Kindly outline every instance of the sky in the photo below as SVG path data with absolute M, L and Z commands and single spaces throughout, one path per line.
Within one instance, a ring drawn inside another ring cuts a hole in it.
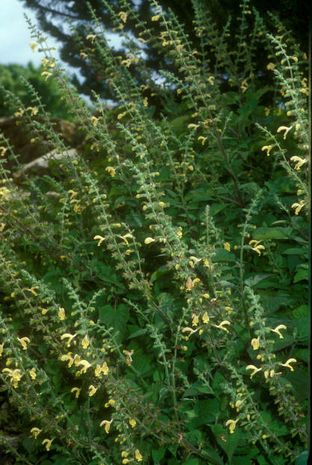
M 32 52 L 29 43 L 32 42 L 26 21 L 23 15 L 26 13 L 33 23 L 36 24 L 36 18 L 34 13 L 32 10 L 24 8 L 23 3 L 19 0 L 0 0 L 0 64 L 10 64 L 15 63 L 25 65 L 30 61 L 39 66 L 41 58 L 39 53 Z M 49 37 L 49 45 L 58 48 L 58 43 Z

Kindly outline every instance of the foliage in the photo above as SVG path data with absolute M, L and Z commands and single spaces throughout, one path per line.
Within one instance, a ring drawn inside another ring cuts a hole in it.
M 3 92 L 1 92 L 1 88 L 4 88 L 8 91 L 10 91 L 16 95 L 26 107 L 31 106 L 32 98 L 25 87 L 24 80 L 27 80 L 34 88 L 40 96 L 41 102 L 49 113 L 55 117 L 64 118 L 68 118 L 69 113 L 62 101 L 60 91 L 56 83 L 52 80 L 46 80 L 42 75 L 43 67 L 35 68 L 30 62 L 27 66 L 23 66 L 15 64 L 5 65 L 0 65 L 0 112 L 0 116 L 7 116 L 11 115 L 9 107 L 5 104 L 4 99 Z
M 110 86 L 119 107 L 108 111 L 98 95 L 95 115 L 88 109 L 53 60 L 41 34 L 33 30 L 36 41 L 46 53 L 45 78 L 56 81 L 86 139 L 85 150 L 74 159 L 66 155 L 68 149 L 54 131 L 48 114 L 39 104 L 30 84 L 26 89 L 33 97 L 32 110 L 28 110 L 8 91 L 7 98 L 17 105 L 22 123 L 50 141 L 65 158 L 51 161 L 49 175 L 32 177 L 17 186 L 6 162 L 19 164 L 9 141 L 2 137 L 1 150 L 1 317 L 1 379 L 11 407 L 3 422 L 5 432 L 9 419 L 19 412 L 15 432 L 19 443 L 13 447 L 10 434 L 0 434 L 2 448 L 16 457 L 16 463 L 66 465 L 74 464 L 103 465 L 144 463 L 154 465 L 291 464 L 306 453 L 307 372 L 308 200 L 307 168 L 308 136 L 306 58 L 283 26 L 272 16 L 269 29 L 247 0 L 242 4 L 238 30 L 227 23 L 221 36 L 208 16 L 201 0 L 195 0 L 195 32 L 204 46 L 195 51 L 174 14 L 162 12 L 154 0 L 152 22 L 158 22 L 159 35 L 155 40 L 147 24 L 136 24 L 143 39 L 157 49 L 163 47 L 177 69 L 176 74 L 161 70 L 159 84 L 147 78 L 143 89 L 122 59 L 118 61 L 109 48 L 94 16 L 95 33 L 86 39 L 94 48 L 88 52 L 91 67 L 100 62 L 107 70 Z M 266 70 L 272 72 L 274 86 L 268 86 L 253 66 L 259 45 L 267 54 Z M 162 103 L 162 114 L 143 91 L 152 89 Z M 122 22 L 121 11 L 111 11 L 113 22 Z M 207 62 L 206 47 L 215 55 L 212 63 Z M 128 17 L 137 13 L 126 10 Z
M 114 2 L 105 0 L 89 0 L 88 2 L 60 0 L 21 0 L 25 5 L 36 12 L 42 30 L 55 37 L 61 44 L 61 55 L 63 60 L 79 70 L 84 79 L 82 83 L 75 81 L 76 86 L 83 92 L 89 94 L 95 90 L 102 93 L 107 97 L 111 97 L 111 91 L 103 77 L 106 69 L 91 67 L 85 57 L 85 52 L 81 50 L 80 44 L 76 39 L 75 34 L 87 36 L 92 25 L 92 14 L 87 6 L 90 5 L 104 26 L 106 32 L 114 33 L 116 38 L 123 39 L 123 31 L 130 33 L 132 38 L 139 39 L 137 28 L 138 21 L 144 23 L 148 20 L 152 35 L 157 36 L 159 31 L 157 22 L 149 22 L 148 18 L 153 15 L 150 0 L 119 0 Z M 287 28 L 291 31 L 302 46 L 306 47 L 308 39 L 308 29 L 306 19 L 309 15 L 308 4 L 303 0 L 254 0 L 253 4 L 262 15 L 267 15 L 267 12 L 276 13 L 286 22 Z M 159 3 L 164 9 L 172 11 L 180 21 L 195 47 L 202 47 L 203 43 L 194 32 L 193 23 L 194 19 L 193 0 L 160 0 Z M 210 15 L 213 22 L 218 26 L 224 25 L 229 17 L 236 18 L 239 7 L 239 2 L 231 0 L 206 0 L 201 2 L 204 8 Z M 156 54 L 153 45 L 147 42 L 144 47 L 144 60 L 147 66 L 156 71 L 162 68 L 172 71 L 174 64 L 167 56 L 164 49 L 158 49 Z M 136 17 L 122 15 L 123 20 L 116 26 L 111 13 L 112 6 L 118 11 L 127 11 L 129 8 L 136 11 Z M 264 70 L 264 61 L 261 52 L 253 58 L 259 63 L 260 69 Z M 118 45 L 113 53 L 116 56 L 125 56 L 125 50 Z M 131 69 L 136 73 L 136 65 L 132 62 Z M 139 76 L 140 83 L 144 83 L 144 76 Z

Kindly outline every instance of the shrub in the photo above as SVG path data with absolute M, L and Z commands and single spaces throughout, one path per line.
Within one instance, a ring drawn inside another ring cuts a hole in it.
M 85 150 L 75 158 L 67 156 L 68 148 L 58 136 L 30 84 L 25 85 L 33 99 L 32 107 L 24 107 L 13 94 L 8 96 L 24 124 L 29 126 L 37 137 L 45 137 L 64 158 L 51 162 L 49 175 L 32 176 L 17 186 L 5 161 L 20 163 L 8 140 L 2 137 L 1 148 L 1 318 L 1 377 L 4 395 L 9 402 L 0 439 L 2 448 L 22 463 L 107 465 L 132 463 L 197 465 L 210 464 L 292 464 L 307 446 L 306 410 L 307 402 L 307 268 L 308 224 L 306 212 L 308 200 L 307 167 L 308 136 L 306 58 L 274 16 L 267 26 L 245 0 L 242 4 L 238 30 L 232 30 L 230 22 L 220 32 L 207 17 L 202 1 L 193 1 L 196 19 L 194 29 L 203 46 L 196 51 L 172 13 L 160 10 L 154 1 L 151 22 L 159 22 L 159 37 L 150 36 L 148 24 L 136 23 L 143 42 L 165 48 L 176 69 L 176 74 L 160 73 L 156 77 L 139 63 L 140 46 L 128 38 L 129 61 L 114 59 L 96 18 L 82 50 L 92 66 L 98 67 L 116 95 L 117 107 L 109 111 L 99 95 L 95 97 L 97 111 L 92 114 L 51 58 L 41 33 L 33 32 L 46 55 L 44 77 L 55 81 L 86 139 Z M 123 1 L 122 11 L 110 10 L 117 27 L 136 15 Z M 266 51 L 269 60 L 265 70 L 254 69 L 254 54 Z M 146 73 L 146 86 L 136 85 L 136 73 Z M 207 49 L 215 60 L 206 62 Z

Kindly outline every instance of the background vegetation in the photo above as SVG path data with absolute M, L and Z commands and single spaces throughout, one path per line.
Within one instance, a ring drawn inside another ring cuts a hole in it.
M 151 0 L 145 20 L 125 1 L 109 6 L 110 23 L 123 34 L 125 51 L 118 57 L 107 44 L 101 19 L 91 10 L 85 35 L 78 26 L 73 37 L 89 69 L 101 75 L 103 94 L 91 93 L 95 107 L 90 110 L 57 64 L 43 34 L 32 27 L 33 45 L 44 53 L 41 76 L 55 105 L 40 100 L 34 83 L 24 79 L 25 93 L 14 82 L 2 90 L 7 107 L 19 126 L 25 127 L 35 138 L 48 142 L 49 158 L 42 171 L 18 177 L 24 163 L 7 136 L 0 136 L 0 229 L 1 337 L 0 341 L 1 417 L 0 447 L 6 461 L 31 465 L 108 465 L 144 463 L 154 465 L 282 465 L 307 463 L 308 265 L 308 168 L 307 57 L 284 24 L 272 14 L 265 21 L 247 0 L 241 3 L 239 15 L 220 27 L 201 0 L 193 0 L 192 38 L 172 11 Z M 57 130 L 48 110 L 57 112 L 60 99 L 74 125 L 80 144 L 74 149 Z M 154 67 L 142 53 L 142 43 L 169 62 Z M 109 109 L 102 97 L 109 95 L 116 105 Z M 133 29 L 142 42 L 133 41 Z

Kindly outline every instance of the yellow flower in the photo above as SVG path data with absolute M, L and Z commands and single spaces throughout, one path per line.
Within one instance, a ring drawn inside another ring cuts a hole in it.
M 124 241 L 128 246 L 129 244 L 128 239 L 132 239 L 134 238 L 132 234 L 130 233 L 126 233 L 126 234 L 122 236 L 120 235 L 117 236 Z
M 0 156 L 4 156 L 6 153 L 8 149 L 7 147 L 1 146 L 0 147 Z
M 53 439 L 46 439 L 48 438 L 44 439 L 42 442 L 42 445 L 45 445 L 46 450 L 49 451 L 51 447 L 51 445 L 53 441 Z
M 89 347 L 90 343 L 88 336 L 89 335 L 85 335 L 81 342 L 81 344 L 84 350 L 85 348 L 85 350 Z
M 275 328 L 274 329 L 270 328 L 271 331 L 277 334 L 278 334 L 279 338 L 282 339 L 283 339 L 283 336 L 281 332 L 280 332 L 282 329 L 285 330 L 288 328 L 284 325 L 282 324 L 280 325 L 279 325 Z
M 148 245 L 156 241 L 154 240 L 156 239 L 150 238 L 152 237 L 148 237 L 144 240 L 144 244 Z
M 69 352 L 69 353 L 61 355 L 59 358 L 61 361 L 65 361 L 68 362 L 68 367 L 71 367 L 73 365 L 74 359 L 72 356 L 72 352 Z
M 131 365 L 133 361 L 132 356 L 134 352 L 133 350 L 129 351 L 127 350 L 123 350 L 123 352 L 126 356 L 126 363 L 129 367 Z
M 110 408 L 108 407 L 113 406 L 116 404 L 116 401 L 113 399 L 110 399 L 109 401 L 104 404 L 105 409 L 106 408 Z
M 143 106 L 146 107 L 148 106 L 148 98 L 144 98 L 143 101 Z
M 66 319 L 65 309 L 61 307 L 58 310 L 58 318 L 62 321 Z
M 297 363 L 297 360 L 293 358 L 288 359 L 283 365 L 283 363 L 279 363 L 280 366 L 286 367 L 290 369 L 290 371 L 294 371 L 294 369 L 291 365 L 291 363 Z
M 100 378 L 102 373 L 105 376 L 107 376 L 109 372 L 109 368 L 106 362 L 105 362 L 101 365 L 97 364 L 95 370 L 94 369 L 95 375 L 96 377 Z
M 260 245 L 261 241 L 253 240 L 252 239 L 249 243 L 250 246 L 252 250 L 256 252 L 260 257 L 261 253 L 261 250 L 265 250 L 265 247 L 262 245 Z
M 229 253 L 231 250 L 231 246 L 229 242 L 225 242 L 224 245 L 224 249 L 228 251 Z
M 73 334 L 67 333 L 66 333 L 61 336 L 61 340 L 63 340 L 67 339 L 67 347 L 70 347 L 70 345 L 72 341 L 76 336 L 78 334 L 71 335 Z
M 135 452 L 134 457 L 135 455 L 135 460 L 139 462 L 141 462 L 143 459 L 143 457 L 138 449 L 136 449 Z
M 252 365 L 248 365 L 246 368 L 246 370 L 252 370 L 252 372 L 250 376 L 250 379 L 258 372 L 262 370 L 262 368 L 257 368 L 256 366 Z
M 21 338 L 17 338 L 21 345 L 23 350 L 27 350 L 28 344 L 30 343 L 30 339 L 27 337 L 23 337 Z
M 29 375 L 33 381 L 34 380 L 35 380 L 37 376 L 36 371 L 33 367 L 32 369 L 31 369 L 28 371 Z
M 151 21 L 154 22 L 156 22 L 160 20 L 160 15 L 155 15 L 151 17 Z
M 92 239 L 97 240 L 98 240 L 98 244 L 96 245 L 100 246 L 105 239 L 103 236 L 97 235 Z
M 52 73 L 47 71 L 43 71 L 41 74 L 42 77 L 46 80 L 50 79 L 48 78 L 52 76 Z
M 195 314 L 192 314 L 192 325 L 193 327 L 196 326 L 194 327 L 198 326 L 199 322 L 199 316 Z
M 128 15 L 127 12 L 121 11 L 118 14 L 118 15 L 123 23 L 126 23 Z
M 207 139 L 207 138 L 208 137 L 200 136 L 198 138 L 199 143 L 200 141 L 202 145 L 204 145 Z
M 113 420 L 107 421 L 109 420 L 103 420 L 100 424 L 100 426 L 103 426 L 106 433 L 108 434 L 110 430 L 111 424 Z
M 89 388 L 89 394 L 88 392 L 89 397 L 90 397 L 94 396 L 98 389 L 99 388 L 94 387 L 96 386 L 90 385 Z
M 204 324 L 208 324 L 209 320 L 209 316 L 207 312 L 207 310 L 202 316 L 202 320 Z
M 229 330 L 225 327 L 231 324 L 228 320 L 225 320 L 223 321 L 218 325 L 213 325 L 214 327 L 224 330 L 224 331 L 229 333 Z
M 265 151 L 268 157 L 269 155 L 270 157 L 270 153 L 274 147 L 274 145 L 266 145 L 262 147 L 261 150 L 261 151 Z
M 270 62 L 271 63 L 268 63 L 266 67 L 267 69 L 272 71 L 273 70 L 275 69 L 276 65 L 274 63 Z
M 33 52 L 35 52 L 37 49 L 39 45 L 37 42 L 32 42 L 29 44 L 32 51 Z
M 76 399 L 80 397 L 79 396 L 81 391 L 81 389 L 77 387 L 73 387 L 75 388 L 72 388 L 70 392 L 73 393 L 75 393 L 75 397 Z
M 41 432 L 42 430 L 37 427 L 33 427 L 30 431 L 31 433 L 34 437 L 36 439 Z
M 291 208 L 295 210 L 295 215 L 299 215 L 299 214 L 304 206 L 305 206 L 305 202 L 304 200 L 300 200 L 300 201 L 295 203 L 291 205 Z
M 230 434 L 233 434 L 235 430 L 237 422 L 239 421 L 237 420 L 229 419 L 231 420 L 227 420 L 227 422 L 225 424 L 229 429 Z
M 91 364 L 86 360 L 82 360 L 79 362 L 79 366 L 80 366 L 84 367 L 79 371 L 82 373 L 86 373 L 87 371 L 91 366 Z
M 98 124 L 99 118 L 95 117 L 97 116 L 92 116 L 91 119 L 91 123 L 95 128 Z
M 296 164 L 294 168 L 295 168 L 295 170 L 299 171 L 303 165 L 307 162 L 307 160 L 302 158 L 298 156 L 293 156 L 289 159 Z
M 86 39 L 90 41 L 92 43 L 95 41 L 96 37 L 96 35 L 94 34 L 90 34 L 86 36 Z
M 132 418 L 130 420 L 129 418 L 129 423 L 132 428 L 135 428 L 137 424 L 136 420 Z
M 127 112 L 122 112 L 124 113 L 120 113 L 117 115 L 117 119 L 120 120 L 126 116 Z
M 114 177 L 116 174 L 116 170 L 115 168 L 111 166 L 107 166 L 105 169 L 106 173 L 107 171 L 108 173 L 111 177 Z
M 2 356 L 4 349 L 4 343 L 0 344 L 0 358 Z
M 285 140 L 288 133 L 292 128 L 292 126 L 288 127 L 284 126 L 280 126 L 277 130 L 277 133 L 284 132 L 283 139 Z
M 254 350 L 258 350 L 260 346 L 260 339 L 258 336 L 257 338 L 253 338 L 251 341 L 251 345 L 253 349 Z

